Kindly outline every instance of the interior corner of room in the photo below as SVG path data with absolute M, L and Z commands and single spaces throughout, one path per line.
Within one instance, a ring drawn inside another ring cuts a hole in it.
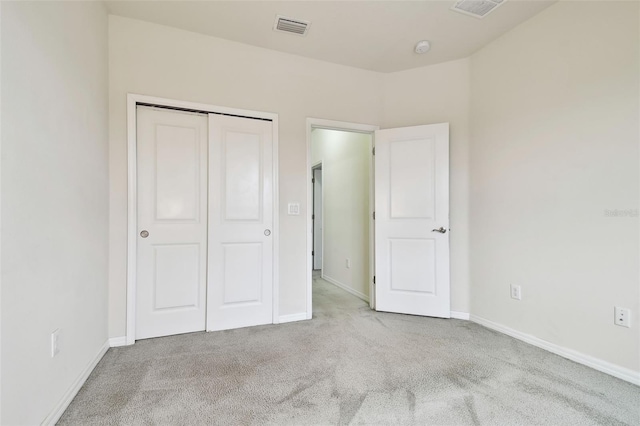
M 636 2 L 511 1 L 481 20 L 453 13 L 444 27 L 465 18 L 469 29 L 511 16 L 509 31 L 482 30 L 482 46 L 469 39 L 467 54 L 430 43 L 437 61 L 414 55 L 414 32 L 402 60 L 377 61 L 365 51 L 352 57 L 335 43 L 313 57 L 303 48 L 330 13 L 318 2 L 290 3 L 291 10 L 318 13 L 306 38 L 285 39 L 288 50 L 276 51 L 262 41 L 217 37 L 196 12 L 219 7 L 250 20 L 230 2 L 91 2 L 0 2 L 0 232 L 0 424 L 56 424 L 106 353 L 153 344 L 139 339 L 190 332 L 227 330 L 258 325 L 279 329 L 313 326 L 313 286 L 348 292 L 353 308 L 367 313 L 396 312 L 387 302 L 391 293 L 400 294 L 403 307 L 437 293 L 437 282 L 446 282 L 446 291 L 429 312 L 450 331 L 466 329 L 473 338 L 508 335 L 517 339 L 500 348 L 524 362 L 534 346 L 576 362 L 573 373 L 586 366 L 617 378 L 632 403 L 640 386 L 640 149 L 640 5 Z M 354 412 L 378 404 L 405 405 L 407 396 L 379 389 L 380 399 L 347 399 Z M 395 2 L 346 2 L 344 11 L 382 13 Z M 431 190 L 421 198 L 379 199 L 380 189 Z M 454 2 L 405 2 L 416 17 L 419 7 L 451 9 Z M 568 407 L 597 423 L 597 408 L 585 403 Z M 378 256 L 386 250 L 385 264 L 402 272 L 380 279 Z M 376 226 L 396 219 L 411 226 L 377 234 Z M 189 28 L 163 23 L 172 16 L 178 20 L 192 12 Z M 425 127 L 438 134 L 400 134 L 395 131 Z M 469 401 L 456 392 L 457 411 L 467 411 Z M 295 397 L 307 389 L 301 385 L 282 396 Z M 256 14 L 264 9 L 277 2 L 255 2 Z M 190 284 L 187 290 L 170 286 L 179 280 Z M 428 236 L 417 238 L 415 228 L 426 230 Z M 374 22 L 362 32 L 381 27 Z M 398 277 L 395 288 L 387 277 Z

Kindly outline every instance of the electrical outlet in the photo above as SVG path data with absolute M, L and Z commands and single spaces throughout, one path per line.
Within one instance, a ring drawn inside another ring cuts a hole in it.
M 52 358 L 56 356 L 59 352 L 59 335 L 60 331 L 61 330 L 57 329 L 51 333 L 51 356 Z
M 351 262 L 349 258 L 347 258 L 346 261 L 346 268 L 350 268 L 351 266 Z
M 510 287 L 511 299 L 521 300 L 521 286 L 512 284 Z
M 627 308 L 617 307 L 617 305 L 614 309 L 614 316 L 615 314 L 614 321 L 615 325 L 621 326 L 629 328 L 630 327 L 631 315 L 630 310 Z

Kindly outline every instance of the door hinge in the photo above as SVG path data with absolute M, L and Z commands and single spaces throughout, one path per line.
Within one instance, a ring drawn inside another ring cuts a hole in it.
M 314 256 L 315 255 L 313 250 L 312 252 L 312 256 Z
M 315 220 L 315 214 L 312 214 L 312 220 Z
M 375 216 L 375 210 L 372 215 L 373 219 L 374 221 L 376 217 Z
M 372 155 L 375 155 L 375 147 L 373 147 L 372 150 Z
M 315 183 L 315 178 L 312 178 L 312 183 Z
M 374 274 L 373 279 L 373 283 L 375 286 L 376 282 L 376 278 Z

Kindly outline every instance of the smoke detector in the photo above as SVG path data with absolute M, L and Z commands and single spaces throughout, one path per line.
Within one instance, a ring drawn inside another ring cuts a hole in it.
M 298 19 L 290 18 L 279 15 L 276 15 L 273 30 L 279 32 L 283 32 L 297 35 L 302 36 L 306 35 L 311 22 Z
M 503 4 L 507 0 L 458 0 L 451 9 L 452 10 L 471 16 L 481 19 L 483 18 Z
M 415 53 L 419 54 L 423 54 L 429 51 L 430 49 L 430 42 L 426 40 L 422 40 L 417 43 L 415 47 Z

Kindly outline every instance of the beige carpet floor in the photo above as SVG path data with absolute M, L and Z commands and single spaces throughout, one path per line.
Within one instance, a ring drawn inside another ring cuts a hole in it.
M 139 341 L 131 347 L 110 348 L 58 423 L 64 425 L 311 425 L 350 424 L 413 425 L 640 425 L 640 388 L 467 321 L 438 319 L 374 312 L 362 301 L 319 278 L 314 282 L 314 319 L 309 321 L 210 333 L 197 333 Z

